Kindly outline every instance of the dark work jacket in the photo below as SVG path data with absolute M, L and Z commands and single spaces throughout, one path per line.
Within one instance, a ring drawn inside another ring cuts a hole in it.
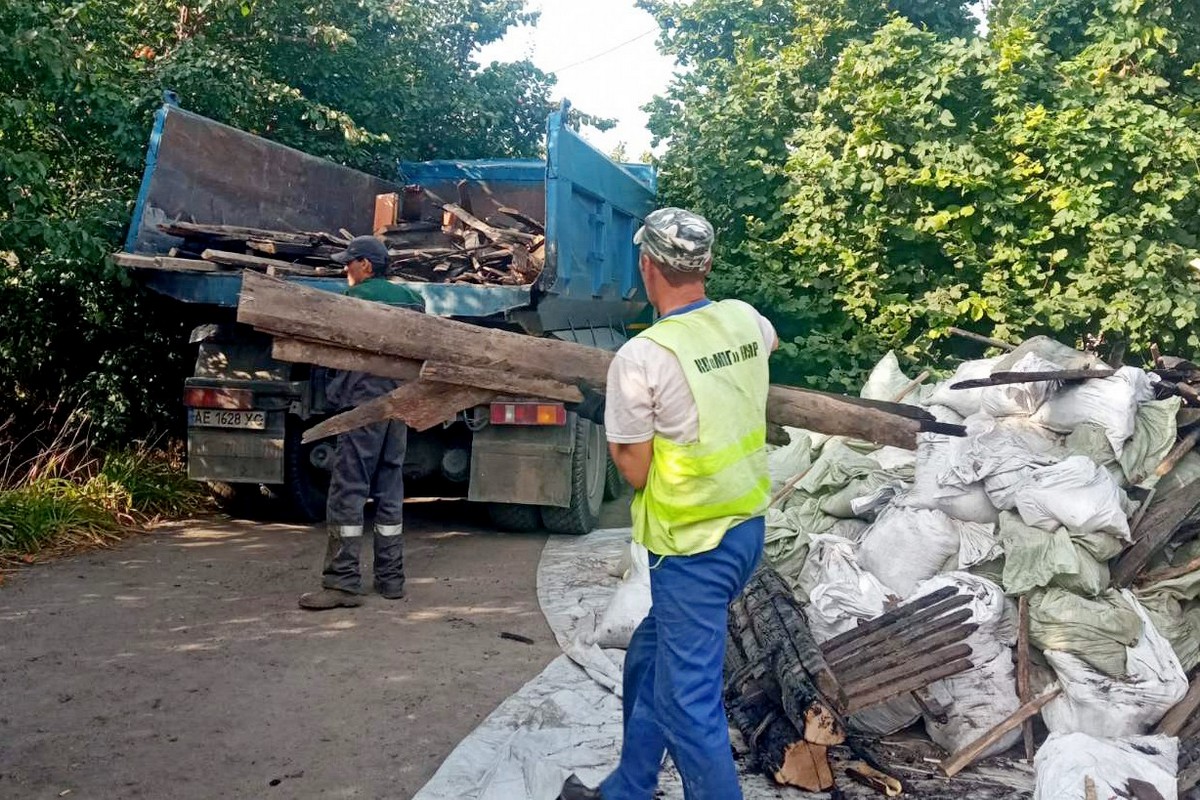
M 326 400 L 336 409 L 349 408 L 384 395 L 392 391 L 400 385 L 401 381 L 391 378 L 385 378 L 358 371 L 328 370 L 329 377 L 326 387 Z M 424 299 L 410 288 L 376 277 L 348 289 L 345 293 L 351 297 L 424 311 Z

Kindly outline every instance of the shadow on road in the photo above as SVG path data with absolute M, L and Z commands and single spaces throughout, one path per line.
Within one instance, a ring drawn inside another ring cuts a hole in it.
M 488 529 L 484 515 L 466 503 L 409 503 L 405 536 L 409 599 L 392 602 L 371 594 L 362 608 L 313 613 L 296 608 L 296 596 L 317 586 L 326 537 L 321 527 L 216 519 L 171 525 L 117 547 L 19 571 L 0 592 L 0 798 L 57 797 L 69 788 L 72 798 L 409 797 L 427 780 L 447 753 L 496 705 L 539 671 L 558 651 L 536 603 L 535 575 L 544 535 L 501 534 Z M 534 638 L 534 646 L 499 638 L 502 631 Z M 620 509 L 607 515 L 620 525 Z

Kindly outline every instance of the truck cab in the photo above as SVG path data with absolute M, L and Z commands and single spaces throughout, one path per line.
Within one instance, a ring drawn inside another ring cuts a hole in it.
M 125 261 L 151 290 L 204 310 L 212 320 L 192 331 L 196 368 L 182 391 L 188 415 L 188 476 L 211 484 L 232 501 L 269 493 L 281 497 L 299 519 L 323 519 L 333 441 L 300 442 L 303 431 L 335 412 L 325 397 L 326 369 L 273 359 L 271 339 L 234 321 L 242 272 L 174 258 L 182 241 L 162 229 L 180 222 L 288 231 L 339 231 L 355 235 L 372 233 L 376 196 L 392 193 L 421 198 L 420 218 L 441 220 L 441 209 L 431 197 L 455 197 L 466 185 L 481 214 L 504 206 L 545 225 L 545 268 L 528 286 L 403 281 L 423 297 L 427 313 L 536 336 L 550 336 L 615 351 L 648 312 L 632 236 L 653 204 L 657 178 L 651 166 L 615 164 L 568 128 L 566 104 L 547 119 L 546 160 L 460 160 L 398 164 L 389 180 L 348 169 L 167 104 L 158 111 L 125 252 L 146 258 Z M 405 468 L 407 496 L 457 497 L 486 504 L 495 522 L 506 529 L 536 529 L 581 535 L 594 527 L 602 499 L 619 491 L 619 480 L 608 459 L 602 428 L 569 412 L 562 404 L 514 396 L 467 410 L 435 429 L 410 433 Z M 344 277 L 290 275 L 286 278 L 328 291 L 345 291 Z

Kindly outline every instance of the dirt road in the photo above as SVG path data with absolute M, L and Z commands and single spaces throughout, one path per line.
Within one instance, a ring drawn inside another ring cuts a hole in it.
M 559 653 L 535 598 L 535 574 L 544 536 L 494 533 L 460 504 L 412 505 L 406 532 L 409 599 L 393 603 L 372 595 L 362 608 L 313 614 L 297 609 L 296 596 L 316 585 L 325 536 L 319 527 L 220 521 L 190 523 L 132 539 L 115 550 L 93 553 L 22 571 L 0 588 L 0 798 L 23 798 L 408 798 L 430 777 L 447 753 L 497 705 Z M 534 638 L 533 646 L 499 638 L 506 631 Z

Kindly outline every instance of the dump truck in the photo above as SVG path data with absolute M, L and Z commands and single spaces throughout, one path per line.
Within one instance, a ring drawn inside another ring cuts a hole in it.
M 326 369 L 274 359 L 271 339 L 235 321 L 242 272 L 174 258 L 182 240 L 171 232 L 180 222 L 289 231 L 340 231 L 342 236 L 374 233 L 376 199 L 384 195 L 425 197 L 424 218 L 442 218 L 430 198 L 455 197 L 465 181 L 482 203 L 515 211 L 544 225 L 544 267 L 528 286 L 403 281 L 423 297 L 426 313 L 478 324 L 616 350 L 648 312 L 632 237 L 655 200 L 656 174 L 650 165 L 617 164 L 585 142 L 568 124 L 568 104 L 548 116 L 545 159 L 446 160 L 397 164 L 390 180 L 351 169 L 187 111 L 169 99 L 155 115 L 143 177 L 124 250 L 136 258 L 120 258 L 149 289 L 201 312 L 204 322 L 191 332 L 189 347 L 195 347 L 195 370 L 183 386 L 189 478 L 213 484 L 220 496 L 240 506 L 264 495 L 281 499 L 296 517 L 313 521 L 323 519 L 334 441 L 301 442 L 303 431 L 334 413 L 325 396 Z M 602 500 L 620 491 L 620 480 L 607 454 L 603 429 L 560 405 L 533 398 L 504 397 L 427 431 L 410 431 L 404 470 L 408 496 L 455 497 L 485 504 L 495 524 L 506 529 L 584 534 L 594 528 Z M 345 278 L 334 275 L 288 274 L 286 279 L 333 292 L 345 291 Z

